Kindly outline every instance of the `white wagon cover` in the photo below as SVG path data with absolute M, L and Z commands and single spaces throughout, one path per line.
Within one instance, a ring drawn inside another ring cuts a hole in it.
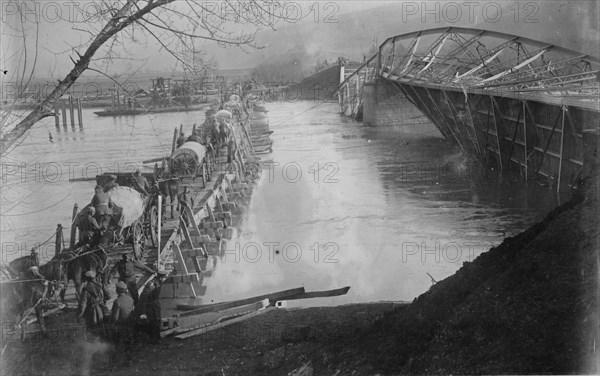
M 111 221 L 111 225 L 123 228 L 129 226 L 143 215 L 144 209 L 144 202 L 140 193 L 132 188 L 123 186 L 119 186 L 111 189 L 106 192 L 111 198 L 114 204 L 112 209 L 113 213 Z M 87 208 L 92 205 L 88 203 L 77 215 L 77 224 L 85 216 L 87 215 Z
M 185 143 L 175 150 L 171 156 L 174 160 L 176 157 L 181 155 L 185 155 L 190 158 L 195 159 L 200 162 L 204 159 L 206 154 L 206 150 L 204 146 L 197 142 L 187 142 Z
M 123 228 L 130 225 L 143 215 L 144 211 L 144 202 L 141 194 L 133 188 L 122 186 L 121 186 L 110 189 L 107 193 L 111 198 L 116 207 L 113 210 L 113 217 L 116 217 L 119 226 Z M 119 209 L 121 209 L 121 213 L 117 213 Z

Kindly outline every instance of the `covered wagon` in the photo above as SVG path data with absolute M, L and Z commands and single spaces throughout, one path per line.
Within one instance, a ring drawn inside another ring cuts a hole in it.
M 170 169 L 173 175 L 179 178 L 190 178 L 194 179 L 198 176 L 201 176 L 204 188 L 206 186 L 206 182 L 210 180 L 210 170 L 208 167 L 208 159 L 206 147 L 197 142 L 190 141 L 183 144 L 173 152 L 170 159 L 171 167 Z
M 145 243 L 147 239 L 151 240 L 157 246 L 158 230 L 158 210 L 156 206 L 156 201 L 152 197 L 145 196 L 133 188 L 125 186 L 118 186 L 110 189 L 106 192 L 110 197 L 113 203 L 112 214 L 109 226 L 122 234 L 126 242 L 132 244 L 135 257 L 139 258 L 142 256 Z M 77 222 L 86 215 L 87 209 L 92 204 L 89 204 L 78 213 L 77 218 Z

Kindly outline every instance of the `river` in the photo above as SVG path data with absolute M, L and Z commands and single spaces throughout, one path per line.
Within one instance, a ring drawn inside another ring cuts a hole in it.
M 303 286 L 309 291 L 351 286 L 349 293 L 341 297 L 290 302 L 289 306 L 330 305 L 388 300 L 409 301 L 427 290 L 432 284 L 454 273 L 467 261 L 541 219 L 556 202 L 547 189 L 512 184 L 491 176 L 486 179 L 467 161 L 458 148 L 446 142 L 431 124 L 376 128 L 363 127 L 361 123 L 339 116 L 337 103 L 286 102 L 266 104 L 274 145 L 272 154 L 263 156 L 263 173 L 222 259 L 214 260 L 214 270 L 204 278 L 206 302 L 227 300 Z M 152 165 L 141 166 L 141 161 L 169 154 L 174 127 L 182 123 L 189 134 L 193 123 L 202 124 L 204 112 L 198 112 L 115 118 L 99 118 L 84 108 L 84 128 L 55 128 L 53 121 L 40 122 L 3 162 L 2 243 L 3 261 L 9 260 L 51 237 L 58 222 L 68 229 L 73 203 L 86 204 L 92 198 L 94 182 L 69 182 L 68 177 L 94 176 L 97 172 L 142 170 L 151 171 Z M 54 248 L 52 239 L 41 251 L 43 258 L 51 257 Z

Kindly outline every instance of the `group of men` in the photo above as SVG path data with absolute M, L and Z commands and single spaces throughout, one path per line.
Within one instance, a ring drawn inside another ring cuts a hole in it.
M 107 192 L 111 189 L 119 186 L 114 175 L 108 175 L 109 181 L 103 185 L 97 185 L 94 189 L 94 195 L 90 204 L 85 210 L 85 214 L 79 220 L 78 225 L 80 233 L 79 242 L 75 244 L 75 249 L 85 245 L 89 245 L 90 248 L 99 243 L 102 236 L 106 231 L 111 228 L 110 224 L 112 219 L 114 204 L 110 196 Z M 148 196 L 151 189 L 146 178 L 137 170 L 132 175 L 132 182 L 133 188 L 144 195 Z
M 111 310 L 108 310 L 106 303 L 110 299 L 105 284 L 97 280 L 97 274 L 92 270 L 85 272 L 85 284 L 79 299 L 78 320 L 85 319 L 87 326 L 93 329 L 105 329 L 107 324 L 112 326 L 116 332 L 116 338 L 120 339 L 128 333 L 135 332 L 144 332 L 148 334 L 152 342 L 157 343 L 160 339 L 161 321 L 161 312 L 159 299 L 161 287 L 169 273 L 165 271 L 155 271 L 139 262 L 131 259 L 125 253 L 121 260 L 117 262 L 107 275 L 109 282 L 117 271 L 119 276 L 116 286 L 117 297 L 113 302 Z M 145 285 L 141 295 L 139 297 L 136 277 L 134 273 L 136 267 L 153 275 Z
M 214 110 L 211 110 L 212 112 L 207 113 L 206 121 L 203 125 L 203 130 L 196 128 L 196 131 L 186 138 L 185 133 L 182 131 L 177 139 L 176 144 L 178 148 L 187 142 L 197 142 L 207 146 L 210 145 L 217 149 L 223 146 L 227 146 L 227 163 L 231 163 L 236 159 L 235 154 L 237 150 L 237 143 L 231 122 L 224 116 L 214 116 Z

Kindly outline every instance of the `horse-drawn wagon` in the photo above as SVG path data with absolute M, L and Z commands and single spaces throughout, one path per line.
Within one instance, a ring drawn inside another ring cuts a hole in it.
M 201 143 L 191 141 L 185 143 L 179 147 L 171 154 L 170 161 L 170 170 L 173 176 L 180 178 L 190 178 L 194 179 L 199 175 L 202 179 L 203 187 L 205 187 L 207 182 L 210 180 L 210 163 L 206 148 Z
M 133 178 L 132 174 L 122 173 L 116 175 L 116 182 L 118 185 L 107 190 L 106 192 L 110 197 L 114 205 L 112 209 L 113 213 L 110 220 L 110 226 L 117 232 L 119 232 L 124 242 L 132 244 L 135 257 L 139 259 L 142 257 L 146 241 L 150 240 L 153 246 L 158 246 L 158 222 L 159 218 L 158 211 L 158 201 L 157 197 L 160 193 L 155 189 L 151 189 L 150 195 L 145 195 L 133 188 Z M 106 182 L 114 179 L 109 175 L 101 175 L 96 177 L 98 185 L 102 186 L 106 186 Z M 79 212 L 75 222 L 78 223 L 81 218 L 86 215 L 86 209 L 92 204 L 88 204 L 83 210 Z M 109 248 L 115 244 L 108 243 Z

